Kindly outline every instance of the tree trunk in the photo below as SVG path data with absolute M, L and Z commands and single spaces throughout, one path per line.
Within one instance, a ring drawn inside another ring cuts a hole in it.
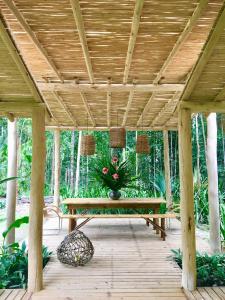
M 70 176 L 70 187 L 73 194 L 74 192 L 74 154 L 75 138 L 75 132 L 73 129 L 71 137 L 71 161 Z
M 54 132 L 54 149 L 55 157 L 54 162 L 55 160 L 54 175 L 54 204 L 57 206 L 59 206 L 60 202 L 60 130 L 58 129 L 57 128 Z
M 201 122 L 202 128 L 202 132 L 204 144 L 205 156 L 205 160 L 207 160 L 207 158 L 206 151 L 207 153 L 206 144 L 206 137 L 204 123 L 203 115 L 201 113 L 200 115 Z
M 225 168 L 225 145 L 224 130 L 224 122 L 221 118 L 221 122 L 222 134 L 222 140 L 223 154 L 223 158 L 224 170 Z
M 197 113 L 195 118 L 196 128 L 196 139 L 197 155 L 197 182 L 198 192 L 200 189 L 201 185 L 201 181 L 200 164 L 200 152 L 199 135 L 198 119 L 198 115 Z
M 7 177 L 16 177 L 17 175 L 17 122 L 16 120 L 13 122 L 8 121 L 8 168 Z M 9 227 L 11 223 L 15 221 L 16 206 L 17 190 L 17 184 L 16 180 L 12 180 L 7 182 L 6 211 L 6 224 L 7 228 Z M 9 233 L 6 238 L 6 243 L 7 245 L 11 244 L 15 242 L 15 229 L 12 229 Z
M 81 157 L 80 153 L 81 149 L 81 145 L 82 131 L 79 131 L 78 145 L 77 158 L 76 171 L 75 188 L 75 196 L 77 196 L 79 192 L 79 186 L 80 170 L 80 157 Z
M 51 173 L 51 195 L 54 194 L 54 182 L 55 166 L 55 158 L 54 151 L 55 151 L 54 147 L 54 143 L 53 142 L 52 149 L 52 157 L 51 168 L 52 166 Z
M 218 253 L 221 251 L 220 228 L 220 215 L 219 208 L 218 185 L 218 179 L 217 156 L 217 128 L 216 113 L 210 113 L 207 119 L 207 159 L 208 181 L 208 188 L 209 210 L 209 214 L 210 236 L 210 245 L 212 253 Z
M 168 133 L 169 132 L 165 130 L 166 131 L 163 131 L 164 150 L 164 164 L 165 176 L 166 194 L 167 207 L 168 209 L 172 209 L 172 203 L 171 186 L 170 170 L 170 166 L 169 149 Z

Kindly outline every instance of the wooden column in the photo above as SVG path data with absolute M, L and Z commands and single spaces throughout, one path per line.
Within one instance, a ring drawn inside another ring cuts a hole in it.
M 195 290 L 196 286 L 196 255 L 195 232 L 194 205 L 193 186 L 192 154 L 191 129 L 191 111 L 188 109 L 181 109 L 179 112 L 179 157 L 181 197 L 181 215 L 182 237 L 182 244 L 183 258 L 182 262 L 183 266 L 182 273 L 182 286 L 190 291 Z
M 221 252 L 220 226 L 220 214 L 219 207 L 218 184 L 218 178 L 217 155 L 217 128 L 216 113 L 210 113 L 207 118 L 207 159 L 208 181 L 208 190 L 209 212 L 210 238 L 210 247 L 212 253 L 217 253 Z
M 59 206 L 60 202 L 60 130 L 58 129 L 57 128 L 54 132 L 54 154 L 55 158 L 54 160 L 55 164 L 54 171 L 54 204 L 57 206 Z
M 28 288 L 29 292 L 36 292 L 42 289 L 43 284 L 42 261 L 42 236 L 44 191 L 45 160 L 46 151 L 45 140 L 45 108 L 40 106 L 41 107 L 34 108 L 32 114 L 32 164 L 31 183 L 30 206 L 30 210 L 29 214 L 30 218 L 29 227 L 29 234 L 28 243 L 29 247 L 28 256 Z
M 8 166 L 7 177 L 16 177 L 17 175 L 17 126 L 17 121 L 15 120 L 12 122 L 8 120 Z M 16 180 L 12 180 L 7 182 L 6 211 L 6 227 L 8 228 L 11 223 L 15 221 L 16 202 L 17 190 L 17 184 Z M 6 238 L 6 245 L 11 244 L 15 242 L 15 229 L 12 229 L 9 233 Z
M 172 200 L 171 185 L 170 168 L 169 151 L 169 144 L 168 135 L 168 131 L 164 130 L 163 132 L 164 150 L 164 163 L 165 175 L 166 193 L 167 208 L 170 209 L 172 208 Z

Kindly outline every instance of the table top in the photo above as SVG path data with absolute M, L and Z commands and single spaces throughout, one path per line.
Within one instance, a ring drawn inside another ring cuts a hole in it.
M 113 200 L 109 198 L 67 198 L 62 201 L 62 204 L 73 205 L 73 204 L 77 206 L 86 204 L 89 205 L 108 205 L 113 204 L 111 205 L 116 205 L 118 204 L 120 206 L 124 204 L 125 205 L 131 204 L 129 205 L 136 204 L 147 204 L 145 205 L 152 204 L 161 204 L 166 203 L 166 200 L 163 198 L 122 198 L 118 200 Z

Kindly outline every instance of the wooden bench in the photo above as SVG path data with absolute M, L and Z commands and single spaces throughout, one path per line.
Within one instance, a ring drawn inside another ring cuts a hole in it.
M 150 224 L 152 224 L 155 230 L 159 230 L 161 234 L 161 238 L 165 241 L 166 234 L 165 227 L 165 219 L 177 218 L 180 215 L 173 213 L 166 213 L 164 214 L 60 214 L 61 219 L 74 219 L 76 220 L 81 219 L 85 219 L 82 223 L 75 227 L 75 229 L 79 229 L 80 228 L 88 222 L 93 219 L 97 218 L 101 219 L 118 218 L 142 218 L 146 220 L 147 227 Z M 160 225 L 153 221 L 157 219 L 161 219 Z

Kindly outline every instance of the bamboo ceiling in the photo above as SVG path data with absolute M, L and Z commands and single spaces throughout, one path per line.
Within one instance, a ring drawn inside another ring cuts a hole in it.
M 45 101 L 51 118 L 46 125 L 54 126 L 86 128 L 88 123 L 89 128 L 101 129 L 119 125 L 125 126 L 129 129 L 143 128 L 160 129 L 165 128 L 172 129 L 177 127 L 177 116 L 175 110 L 180 99 L 195 101 L 221 100 L 225 94 L 224 86 L 225 78 L 225 39 L 224 24 L 220 36 L 207 65 L 201 66 L 202 73 L 196 70 L 197 66 L 205 58 L 200 55 L 210 38 L 210 33 L 221 13 L 225 1 L 217 0 L 210 1 L 176 0 L 122 0 L 87 0 L 83 1 L 73 0 L 37 0 L 33 1 L 23 0 L 0 0 L 1 18 L 0 43 L 0 102 L 18 102 Z M 7 31 L 26 67 L 18 65 L 9 45 L 6 37 Z M 197 81 L 193 83 L 192 77 L 198 72 Z

